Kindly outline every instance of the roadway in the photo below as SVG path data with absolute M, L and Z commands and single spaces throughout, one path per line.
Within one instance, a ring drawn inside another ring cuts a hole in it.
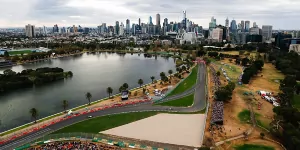
M 12 149 L 30 142 L 44 136 L 49 134 L 55 131 L 75 123 L 88 119 L 88 116 L 92 116 L 96 117 L 115 114 L 134 112 L 150 111 L 154 111 L 177 112 L 193 112 L 201 110 L 206 107 L 206 97 L 205 93 L 206 79 L 206 68 L 205 64 L 200 63 L 198 66 L 198 71 L 197 82 L 195 86 L 189 90 L 185 91 L 185 92 L 178 95 L 175 95 L 169 98 L 164 99 L 163 101 L 168 101 L 176 99 L 181 97 L 184 95 L 189 95 L 191 90 L 195 92 L 194 99 L 194 104 L 190 107 L 174 107 L 164 106 L 152 105 L 152 102 L 147 102 L 139 104 L 120 107 L 107 109 L 78 116 L 65 120 L 49 126 L 40 130 L 32 132 L 32 133 L 19 137 L 0 146 L 0 150 Z

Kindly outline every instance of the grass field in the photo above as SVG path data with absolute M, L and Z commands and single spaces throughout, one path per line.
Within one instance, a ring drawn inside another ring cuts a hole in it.
M 195 66 L 192 70 L 191 74 L 182 82 L 171 92 L 166 96 L 168 96 L 175 95 L 183 92 L 189 89 L 194 85 L 196 84 L 197 76 L 198 66 Z
M 239 120 L 243 123 L 251 123 L 250 111 L 245 109 L 239 113 L 238 116 Z M 269 124 L 267 122 L 263 122 L 262 119 L 259 118 L 263 117 L 259 114 L 255 113 L 255 117 L 257 124 L 267 129 L 269 129 Z
M 138 112 L 136 113 L 129 113 L 113 115 L 105 116 L 94 118 L 81 122 L 71 125 L 54 132 L 53 134 L 60 133 L 80 132 L 91 133 L 99 133 L 99 132 L 126 124 L 142 119 L 152 116 L 157 114 L 159 112 Z
M 11 55 L 18 55 L 32 53 L 32 51 L 30 50 L 23 50 L 21 51 L 9 51 L 7 52 Z
M 191 94 L 191 95 L 175 100 L 162 103 L 156 105 L 167 106 L 182 107 L 187 107 L 192 105 L 194 100 L 194 94 Z
M 259 145 L 249 144 L 245 144 L 243 145 L 235 146 L 235 148 L 234 146 L 235 150 L 274 150 L 274 148 L 269 146 Z

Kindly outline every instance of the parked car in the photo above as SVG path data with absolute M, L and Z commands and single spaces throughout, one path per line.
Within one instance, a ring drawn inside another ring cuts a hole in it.
M 92 118 L 94 116 L 88 116 L 88 118 Z

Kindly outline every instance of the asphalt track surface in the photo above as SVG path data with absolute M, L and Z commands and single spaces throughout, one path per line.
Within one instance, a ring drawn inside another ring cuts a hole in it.
M 0 146 L 0 150 L 10 150 L 25 144 L 42 137 L 62 128 L 82 121 L 88 119 L 88 116 L 92 116 L 96 117 L 115 114 L 134 112 L 153 111 L 177 112 L 193 112 L 201 110 L 206 107 L 206 97 L 205 93 L 206 79 L 206 68 L 205 64 L 200 63 L 198 66 L 198 71 L 197 82 L 194 87 L 178 95 L 175 95 L 171 97 L 163 99 L 163 102 L 172 100 L 183 97 L 192 93 L 195 92 L 194 97 L 194 104 L 190 107 L 174 107 L 164 106 L 152 105 L 152 102 L 147 102 L 134 105 L 125 106 L 121 107 L 107 109 L 86 114 L 80 115 L 57 123 L 49 126 L 40 130 L 32 132 L 26 135 L 19 137 Z

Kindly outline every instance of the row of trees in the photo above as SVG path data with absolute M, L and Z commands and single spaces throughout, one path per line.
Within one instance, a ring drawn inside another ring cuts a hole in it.
M 297 84 L 295 76 L 288 75 L 281 81 L 280 86 L 280 90 L 282 91 L 278 94 L 280 101 L 281 105 L 280 107 L 276 107 L 272 110 L 275 112 L 275 119 L 272 123 L 271 133 L 282 141 L 286 148 L 290 150 L 296 150 L 300 149 L 300 125 L 299 127 L 300 119 L 300 113 L 298 109 L 292 107 L 292 105 Z
M 250 66 L 245 69 L 244 68 L 244 72 L 242 76 L 242 79 L 241 79 L 244 84 L 248 84 L 252 76 L 253 77 L 255 75 L 257 75 L 258 71 L 262 71 L 262 67 L 264 66 L 264 62 L 261 60 L 257 60 L 253 62 Z
M 287 75 L 296 75 L 296 79 L 299 80 L 300 80 L 300 57 L 296 52 L 292 51 L 288 53 L 281 51 L 277 50 L 273 50 L 273 51 L 269 53 L 269 61 L 276 65 L 274 66 L 284 74 Z
M 16 73 L 10 69 L 4 70 L 3 74 L 0 74 L 0 93 L 5 93 L 14 90 L 22 88 L 31 87 L 34 85 L 41 85 L 47 83 L 53 82 L 59 80 L 69 77 L 73 77 L 73 73 L 71 71 L 67 72 L 66 72 L 61 68 L 51 68 L 45 67 L 47 68 L 37 68 L 36 70 L 30 69 L 24 70 L 21 72 Z

